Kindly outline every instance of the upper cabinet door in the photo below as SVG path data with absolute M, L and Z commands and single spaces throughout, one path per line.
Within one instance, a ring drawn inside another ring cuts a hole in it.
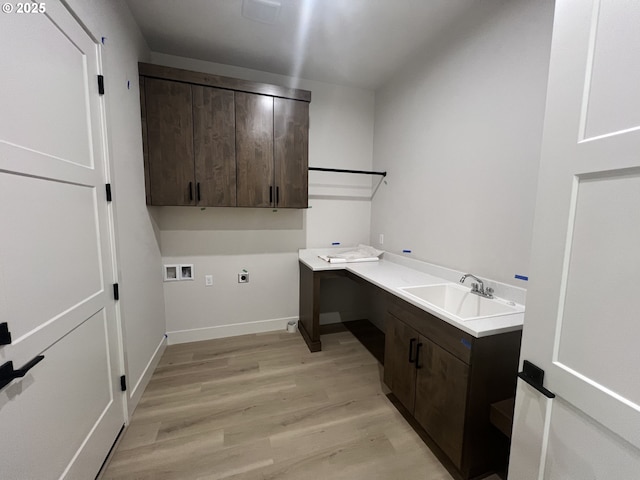
M 149 78 L 145 78 L 145 96 L 146 126 L 150 192 L 150 203 L 154 205 L 195 205 L 195 188 L 193 144 L 192 87 L 185 83 Z
M 274 98 L 274 149 L 276 193 L 275 206 L 285 208 L 308 208 L 308 140 L 309 118 L 309 103 L 305 102 L 281 98 Z
M 147 204 L 163 206 L 174 205 L 192 205 L 216 207 L 263 207 L 306 208 L 308 204 L 308 133 L 311 92 L 190 71 L 139 63 Z
M 220 206 L 236 206 L 236 151 L 234 91 L 210 87 L 192 85 L 193 99 L 194 143 L 196 188 L 196 200 L 198 205 L 215 207 Z
M 240 92 L 235 92 L 236 123 L 236 150 L 237 172 L 237 206 L 244 207 L 268 207 L 274 205 L 275 195 L 273 160 L 273 97 L 262 95 Z

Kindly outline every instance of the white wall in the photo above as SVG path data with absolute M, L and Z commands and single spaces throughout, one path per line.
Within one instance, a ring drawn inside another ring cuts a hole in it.
M 390 173 L 373 200 L 371 242 L 378 246 L 379 233 L 384 233 L 384 249 L 398 253 L 409 248 L 415 258 L 504 282 L 526 287 L 526 283 L 514 279 L 515 274 L 527 275 L 546 89 L 553 11 L 552 0 L 500 0 L 475 5 L 479 8 L 453 26 L 435 47 L 427 50 L 376 92 L 374 160 L 374 170 L 386 170 Z
M 117 252 L 119 259 L 119 275 L 120 293 L 119 310 L 123 331 L 130 413 L 141 395 L 164 345 L 165 321 L 160 250 L 153 223 L 145 203 L 137 62 L 147 60 L 150 52 L 130 14 L 125 2 L 82 0 L 67 0 L 68 4 L 92 34 L 99 42 L 104 36 L 103 61 L 103 72 L 105 76 L 105 94 L 111 173 L 114 202 Z
M 337 241 L 343 246 L 369 242 L 371 181 L 369 177 L 329 173 L 309 172 L 310 208 L 306 210 L 219 208 L 164 207 L 152 209 L 159 228 L 162 256 L 165 264 L 194 264 L 195 280 L 186 282 L 166 282 L 164 286 L 168 336 L 171 343 L 285 328 L 287 321 L 298 317 L 298 273 L 297 252 L 299 248 L 326 247 Z M 310 107 L 309 166 L 359 169 L 372 169 L 374 94 L 370 91 L 299 79 L 192 59 L 152 53 L 151 63 L 308 90 L 313 93 Z M 250 274 L 250 284 L 237 284 L 237 274 L 245 268 Z M 207 273 L 213 275 L 215 285 L 205 288 L 204 277 Z

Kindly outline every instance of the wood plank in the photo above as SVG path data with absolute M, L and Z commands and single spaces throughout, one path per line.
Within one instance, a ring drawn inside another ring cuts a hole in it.
M 469 366 L 426 338 L 420 336 L 420 342 L 422 346 L 416 378 L 416 396 L 414 416 L 418 422 L 448 456 L 457 468 L 461 468 L 464 435 L 469 371 Z
M 385 356 L 386 360 L 384 378 L 387 385 L 404 406 L 413 414 L 416 398 L 416 381 L 415 354 L 419 338 L 419 334 L 413 329 L 393 316 L 387 313 L 386 322 L 386 343 Z
M 237 92 L 235 96 L 236 126 L 237 195 L 237 207 L 269 207 L 274 205 L 275 186 L 274 181 L 273 146 L 273 98 L 267 96 Z
M 363 319 L 361 320 L 355 320 L 339 323 L 323 325 L 320 326 L 320 334 L 323 335 L 345 331 L 350 331 L 353 335 L 374 357 L 381 365 L 384 365 L 385 334 L 368 320 Z
M 319 325 L 320 283 L 320 276 L 315 274 L 314 272 L 301 262 L 299 262 L 299 319 L 298 326 L 301 333 L 311 352 L 317 351 L 321 350 L 321 345 Z
M 193 141 L 192 95 L 190 85 L 181 83 L 150 78 L 145 80 L 145 95 L 147 143 L 151 205 L 195 205 L 195 185 Z
M 144 77 L 139 77 L 139 89 L 141 109 L 141 128 L 142 134 L 143 156 L 144 170 L 145 194 L 146 204 L 151 205 L 151 188 L 150 179 L 149 154 L 146 111 L 145 88 L 145 81 Z
M 474 356 L 469 385 L 469 395 L 467 413 L 467 429 L 465 439 L 465 457 L 469 466 L 469 473 L 474 473 L 470 466 L 474 465 L 477 471 L 485 471 L 489 466 L 494 465 L 506 464 L 508 453 L 504 446 L 506 439 L 491 425 L 489 417 L 489 406 L 493 403 L 515 396 L 522 331 L 516 331 L 476 339 L 474 346 Z
M 274 98 L 274 151 L 276 195 L 275 206 L 279 208 L 308 208 L 308 143 L 309 121 L 309 103 L 288 99 Z
M 236 153 L 234 92 L 215 88 L 194 85 L 192 88 L 193 96 L 194 150 L 197 191 L 197 204 L 201 206 L 222 207 L 236 206 Z
M 290 88 L 250 81 L 243 80 L 205 73 L 145 63 L 138 63 L 139 75 L 154 78 L 164 79 L 232 90 L 292 99 L 307 102 L 311 102 L 311 92 L 305 90 Z
M 511 434 L 512 430 L 515 404 L 515 397 L 507 399 L 491 404 L 490 409 L 490 422 L 507 437 L 511 439 Z
M 119 445 L 102 475 L 102 480 L 145 479 L 171 479 L 190 480 L 211 479 L 390 478 L 419 478 L 425 480 L 448 480 L 452 478 L 389 401 L 380 379 L 380 365 L 348 330 L 328 335 L 324 351 L 310 354 L 300 335 L 281 332 L 222 339 L 167 347 L 159 369 L 152 379 L 154 388 L 145 392 Z M 165 382 L 168 378 L 183 378 L 184 393 Z M 233 368 L 249 362 L 258 366 L 257 370 L 241 371 Z M 206 368 L 209 363 L 211 370 L 207 376 Z

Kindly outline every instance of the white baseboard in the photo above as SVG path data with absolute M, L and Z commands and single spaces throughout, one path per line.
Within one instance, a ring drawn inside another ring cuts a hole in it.
M 168 343 L 166 334 L 164 335 L 161 340 L 146 366 L 142 374 L 135 385 L 127 385 L 130 390 L 127 403 L 128 417 L 130 420 L 134 411 L 144 391 L 164 352 Z
M 167 332 L 169 345 L 222 338 L 237 336 L 241 335 L 259 333 L 282 330 L 286 332 L 287 323 L 292 320 L 298 321 L 298 317 L 281 318 L 249 322 L 238 324 L 231 324 L 187 330 L 182 330 Z

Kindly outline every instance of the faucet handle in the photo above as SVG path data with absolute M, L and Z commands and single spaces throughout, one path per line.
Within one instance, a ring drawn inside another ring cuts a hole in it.
M 494 289 L 492 287 L 488 287 L 484 289 L 487 297 L 489 298 L 493 298 Z
M 478 292 L 478 283 L 473 282 L 472 284 L 471 282 L 471 291 L 474 292 Z

